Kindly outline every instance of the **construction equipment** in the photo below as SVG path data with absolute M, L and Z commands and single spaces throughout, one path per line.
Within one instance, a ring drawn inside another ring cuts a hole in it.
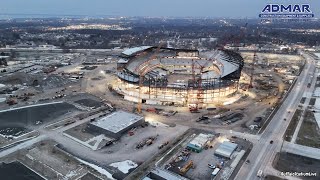
M 183 175 L 193 166 L 193 162 L 191 159 L 189 162 L 180 169 L 180 174 Z
M 129 132 L 128 130 L 128 135 L 131 136 L 135 135 L 134 134 L 134 132 L 130 130 Z
M 158 149 L 161 149 L 165 146 L 169 144 L 169 141 L 167 141 L 158 146 Z
M 153 113 L 158 114 L 162 111 L 162 109 L 154 108 L 147 108 L 146 111 L 149 112 Z
M 6 102 L 7 104 L 11 106 L 12 105 L 13 105 L 17 104 L 17 100 L 13 99 L 8 99 Z
M 153 144 L 153 143 L 157 138 L 158 134 L 157 136 L 153 136 L 148 138 L 141 141 L 136 145 L 136 149 L 139 149 L 144 147 L 144 145 L 145 145 L 149 146 Z
M 197 104 L 193 105 L 189 105 L 189 111 L 192 113 L 199 113 L 199 110 Z
M 148 139 L 146 142 L 147 147 L 148 146 L 152 144 L 153 144 L 153 140 L 152 139 Z

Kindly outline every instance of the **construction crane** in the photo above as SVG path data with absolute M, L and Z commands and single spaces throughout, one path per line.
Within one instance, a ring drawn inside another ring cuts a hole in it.
M 155 59 L 161 48 L 165 42 L 161 42 L 153 54 L 149 59 L 149 60 L 140 65 L 141 66 L 142 64 L 142 68 L 139 72 L 139 89 L 138 100 L 137 109 L 138 113 L 141 113 L 142 111 L 142 105 L 141 90 L 143 86 L 144 76 L 152 69 L 158 65 L 155 65 L 149 66 L 150 60 L 151 62 L 154 58 Z
M 252 61 L 251 70 L 250 75 L 250 79 L 249 88 L 253 88 L 253 79 L 255 67 L 256 57 L 257 59 L 256 51 L 255 49 Z
M 254 51 L 251 67 L 250 78 L 250 82 L 248 88 L 253 88 L 254 74 L 255 66 L 257 58 L 257 50 L 260 49 L 260 47 L 257 48 L 259 49 L 255 48 Z M 259 29 L 257 30 L 258 40 L 259 40 L 261 36 Z
M 196 60 L 192 59 L 192 76 L 193 80 L 192 78 L 193 89 L 194 89 L 197 81 L 195 80 L 197 80 L 196 77 L 195 69 L 196 69 L 195 65 L 195 61 Z M 198 93 L 197 95 L 197 103 L 196 101 L 195 106 L 189 104 L 189 110 L 191 113 L 195 113 L 198 112 Z M 200 76 L 200 80 L 201 82 L 201 78 Z M 200 86 L 199 83 L 198 86 Z M 197 60 L 196 62 L 198 63 Z
M 189 107 L 189 111 L 192 112 L 198 112 L 198 110 L 200 107 L 201 109 L 204 102 L 203 101 L 203 91 L 202 80 L 202 76 L 204 68 L 208 65 L 214 55 L 210 56 L 204 65 L 201 65 L 198 61 L 192 60 L 192 68 L 193 84 L 196 84 L 197 81 L 197 101 L 193 107 Z M 199 73 L 200 77 L 196 80 L 195 69 L 199 69 Z M 195 62 L 200 66 L 197 67 L 195 66 Z

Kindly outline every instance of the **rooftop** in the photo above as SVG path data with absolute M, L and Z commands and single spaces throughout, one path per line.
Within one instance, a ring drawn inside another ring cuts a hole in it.
M 91 122 L 91 124 L 99 127 L 114 133 L 117 133 L 129 126 L 143 119 L 143 117 L 141 116 L 123 111 L 117 111 L 113 113 L 103 117 L 97 120 L 98 121 Z
M 208 134 L 208 135 L 200 133 L 200 134 L 193 139 L 189 144 L 193 145 L 197 147 L 203 147 L 207 142 L 211 137 L 212 139 L 212 135 Z
M 130 56 L 138 52 L 143 51 L 152 47 L 153 46 L 139 46 L 141 47 L 136 47 L 128 49 L 122 52 L 122 54 L 127 55 L 125 56 Z
M 166 180 L 185 180 L 187 179 L 179 175 L 163 169 L 157 168 L 153 170 L 150 172 L 156 175 L 161 177 L 162 178 Z M 146 179 L 142 179 L 144 180 L 148 180 L 148 176 Z
M 221 155 L 225 157 L 229 157 L 230 159 L 231 154 L 234 152 L 238 145 L 237 144 L 226 141 L 225 141 L 215 150 L 215 154 Z
M 128 63 L 128 59 L 124 59 L 122 58 L 118 60 L 119 65 L 120 64 L 124 64 Z

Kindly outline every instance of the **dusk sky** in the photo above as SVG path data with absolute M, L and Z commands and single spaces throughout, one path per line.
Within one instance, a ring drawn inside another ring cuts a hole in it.
M 319 0 L 156 0 L 158 1 L 152 0 L 0 0 L 0 14 L 39 14 L 62 15 L 78 15 L 97 16 L 101 15 L 122 16 L 170 16 L 183 17 L 187 16 L 200 17 L 220 17 L 245 18 L 243 17 L 253 18 L 257 17 L 266 4 L 271 3 L 307 3 L 311 5 L 311 9 L 317 17 L 319 17 L 320 11 L 320 5 Z

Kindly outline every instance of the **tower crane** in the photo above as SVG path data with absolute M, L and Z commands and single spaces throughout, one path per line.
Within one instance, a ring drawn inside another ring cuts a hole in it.
M 257 57 L 256 53 L 256 49 L 254 52 L 251 68 L 250 77 L 250 79 L 249 88 L 253 88 L 253 79 L 255 66 L 255 62 Z
M 201 65 L 198 61 L 192 60 L 192 67 L 193 83 L 198 85 L 197 86 L 197 98 L 196 96 L 197 101 L 193 107 L 189 107 L 190 112 L 198 112 L 198 109 L 201 108 L 204 102 L 203 101 L 203 94 L 202 77 L 203 71 L 206 66 L 210 63 L 212 58 L 215 54 L 212 55 L 212 56 L 208 58 L 204 65 Z M 199 72 L 200 76 L 197 80 L 197 82 L 196 84 L 196 80 L 195 69 L 199 69 Z M 198 67 L 195 66 L 195 61 L 198 65 Z

